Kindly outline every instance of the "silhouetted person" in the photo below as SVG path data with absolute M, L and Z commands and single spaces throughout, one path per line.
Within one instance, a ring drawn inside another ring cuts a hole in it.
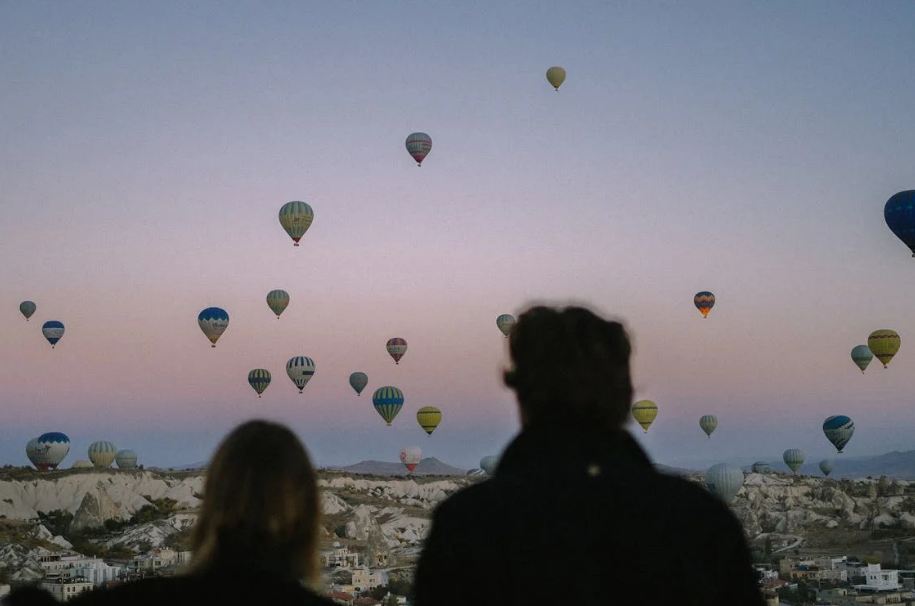
M 175 606 L 213 604 L 271 604 L 315 606 L 332 604 L 304 587 L 301 580 L 314 580 L 318 572 L 317 555 L 319 500 L 316 475 L 305 450 L 296 436 L 285 427 L 264 421 L 250 421 L 236 428 L 222 442 L 208 467 L 203 502 L 193 533 L 190 572 L 181 577 L 147 579 L 85 594 L 72 603 L 82 606 L 101 604 Z
M 621 324 L 603 320 L 586 309 L 535 307 L 521 315 L 509 338 L 513 367 L 505 373 L 505 383 L 517 393 L 522 429 L 503 454 L 493 477 L 461 491 L 439 505 L 416 572 L 415 606 L 479 606 L 603 604 L 669 606 L 756 606 L 762 604 L 741 526 L 726 506 L 697 483 L 658 473 L 639 446 L 623 427 L 629 416 L 633 390 L 630 377 L 630 343 Z

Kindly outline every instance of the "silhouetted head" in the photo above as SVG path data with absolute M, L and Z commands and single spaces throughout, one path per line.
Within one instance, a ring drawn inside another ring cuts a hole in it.
M 194 572 L 231 569 L 267 572 L 294 579 L 312 579 L 316 571 L 316 545 L 319 516 L 319 500 L 315 473 L 304 447 L 291 430 L 277 424 L 256 420 L 241 424 L 225 438 L 217 450 L 208 468 L 202 507 L 195 527 L 192 543 Z
M 521 410 L 522 423 L 525 428 L 562 426 L 580 428 L 594 427 L 617 430 L 626 421 L 630 410 L 633 389 L 631 383 L 629 363 L 631 348 L 627 334 L 621 323 L 604 320 L 589 310 L 581 307 L 554 308 L 538 306 L 525 311 L 519 318 L 510 335 L 510 353 L 513 367 L 504 374 L 505 383 L 516 392 Z

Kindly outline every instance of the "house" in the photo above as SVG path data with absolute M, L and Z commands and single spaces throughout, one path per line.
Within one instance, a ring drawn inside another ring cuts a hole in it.
M 51 581 L 76 577 L 84 578 L 95 586 L 117 579 L 123 570 L 120 566 L 111 565 L 96 557 L 88 557 L 78 554 L 55 554 L 41 557 L 39 562 L 45 574 L 45 580 Z
M 82 593 L 93 589 L 93 584 L 84 578 L 78 577 L 72 577 L 68 578 L 61 578 L 50 580 L 46 580 L 41 583 L 41 588 L 48 592 L 57 600 L 61 602 L 66 602 L 73 599 Z
M 332 551 L 324 553 L 325 567 L 332 568 L 354 568 L 359 566 L 359 554 L 354 552 L 350 552 L 349 548 L 345 546 L 341 546 L 339 542 L 334 542 Z
M 184 566 L 190 562 L 191 556 L 191 551 L 183 551 L 179 552 L 169 548 L 159 548 L 138 556 L 131 561 L 131 566 L 138 571 L 155 571 L 163 568 Z
M 372 571 L 365 567 L 352 570 L 352 578 L 351 583 L 357 592 L 362 592 L 377 587 L 387 585 L 387 579 L 385 573 L 381 571 Z
M 898 570 L 882 570 L 880 564 L 869 564 L 865 572 L 866 583 L 853 586 L 859 591 L 871 592 L 896 591 L 902 588 L 898 578 Z

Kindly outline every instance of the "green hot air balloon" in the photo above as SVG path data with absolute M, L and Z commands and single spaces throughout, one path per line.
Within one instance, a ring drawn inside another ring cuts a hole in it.
M 404 400 L 404 395 L 402 391 L 396 387 L 392 386 L 385 386 L 377 389 L 373 395 L 373 406 L 389 427 L 403 406 Z
M 824 476 L 829 476 L 833 468 L 833 463 L 830 459 L 825 459 L 819 462 L 819 467 Z
M 266 301 L 269 307 L 274 313 L 278 319 L 289 304 L 290 300 L 289 294 L 285 290 L 278 289 L 269 291 L 266 297 Z
M 855 365 L 860 368 L 861 372 L 864 373 L 874 356 L 873 354 L 867 345 L 856 345 L 851 351 L 851 358 Z
M 901 344 L 901 338 L 895 331 L 888 329 L 881 329 L 873 332 L 869 335 L 867 345 L 870 350 L 880 361 L 886 368 L 899 349 Z
M 311 206 L 305 202 L 299 201 L 291 201 L 282 206 L 279 212 L 279 220 L 281 225 L 294 242 L 294 246 L 298 247 L 301 239 L 314 221 L 314 212 Z
M 705 482 L 708 490 L 720 498 L 726 503 L 731 503 L 742 486 L 744 481 L 744 476 L 743 471 L 739 468 L 729 464 L 723 463 L 712 466 L 706 473 Z
M 368 382 L 368 378 L 365 372 L 353 372 L 349 378 L 349 383 L 354 390 L 356 391 L 357 395 L 361 395 Z
M 28 321 L 35 312 L 37 308 L 36 304 L 31 301 L 27 300 L 20 303 L 19 308 L 20 312 L 25 318 Z
M 516 322 L 515 317 L 509 314 L 502 314 L 497 317 L 496 322 L 498 328 L 503 335 L 507 338 L 510 334 Z
M 265 369 L 260 368 L 251 370 L 248 374 L 248 383 L 253 388 L 260 398 L 263 393 L 269 385 L 272 379 L 271 373 Z
M 713 415 L 703 415 L 700 419 L 699 424 L 701 428 L 707 435 L 710 439 L 711 434 L 714 432 L 718 425 L 718 419 Z
M 546 73 L 546 78 L 550 84 L 558 92 L 559 88 L 563 83 L 566 77 L 566 72 L 564 68 L 560 66 L 551 66 Z
M 786 465 L 791 469 L 792 473 L 796 473 L 804 462 L 805 458 L 804 452 L 799 449 L 789 449 L 783 452 L 783 459 Z
M 488 455 L 483 457 L 480 462 L 480 468 L 488 475 L 493 476 L 497 468 L 499 461 L 499 456 Z

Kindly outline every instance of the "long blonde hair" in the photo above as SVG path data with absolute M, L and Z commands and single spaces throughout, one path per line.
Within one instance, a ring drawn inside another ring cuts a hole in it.
M 220 444 L 208 468 L 203 502 L 192 538 L 193 559 L 190 567 L 192 572 L 203 573 L 229 569 L 254 569 L 296 579 L 313 581 L 317 571 L 317 542 L 319 518 L 319 498 L 315 471 L 301 442 L 289 429 L 281 425 L 254 419 L 238 426 Z

